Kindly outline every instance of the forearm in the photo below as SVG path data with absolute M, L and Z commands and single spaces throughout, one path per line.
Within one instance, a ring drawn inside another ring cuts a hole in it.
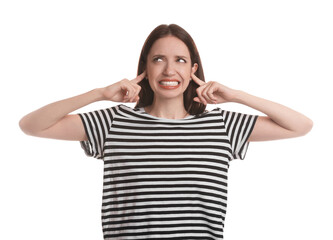
M 24 116 L 20 121 L 20 126 L 23 131 L 29 134 L 31 134 L 42 131 L 48 128 L 56 123 L 70 113 L 91 103 L 98 101 L 103 100 L 103 96 L 100 89 L 96 89 L 86 93 L 73 97 L 52 103 L 45 106 Z
M 281 127 L 287 130 L 295 133 L 295 135 L 303 135 L 309 131 L 312 127 L 312 121 L 308 118 L 302 114 L 298 112 L 280 104 L 261 98 L 251 95 L 242 91 L 237 91 L 235 102 L 243 104 L 259 111 L 267 115 L 270 119 Z

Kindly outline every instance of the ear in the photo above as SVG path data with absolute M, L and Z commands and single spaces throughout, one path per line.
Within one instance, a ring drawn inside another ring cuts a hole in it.
M 198 64 L 196 63 L 194 63 L 191 69 L 191 73 L 193 73 L 193 74 L 197 71 L 198 67 Z

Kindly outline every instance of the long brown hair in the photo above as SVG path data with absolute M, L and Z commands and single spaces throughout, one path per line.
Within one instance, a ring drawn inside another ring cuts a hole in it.
M 184 29 L 179 26 L 175 24 L 165 25 L 167 24 L 162 24 L 155 28 L 150 34 L 147 38 L 143 46 L 140 56 L 137 73 L 138 75 L 145 71 L 147 62 L 147 57 L 150 50 L 155 41 L 161 38 L 168 36 L 172 36 L 176 37 L 182 41 L 187 46 L 190 53 L 191 63 L 192 67 L 196 63 L 199 65 L 195 74 L 201 80 L 205 81 L 203 70 L 200 57 L 196 46 L 192 38 Z M 198 84 L 191 80 L 188 87 L 183 94 L 184 98 L 184 106 L 187 112 L 192 115 L 203 113 L 206 107 L 204 104 L 193 101 L 193 98 L 197 96 L 196 89 L 198 88 Z M 138 84 L 141 86 L 141 90 L 139 94 L 140 98 L 135 107 L 145 107 L 151 105 L 154 97 L 154 93 L 150 86 L 147 77 Z

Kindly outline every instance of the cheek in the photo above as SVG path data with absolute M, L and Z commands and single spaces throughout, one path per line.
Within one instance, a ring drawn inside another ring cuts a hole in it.
M 179 73 L 182 77 L 184 81 L 188 81 L 191 77 L 191 68 L 182 68 L 184 69 L 180 69 L 179 72 Z
M 147 70 L 147 75 L 148 79 L 155 78 L 161 73 L 162 69 L 161 67 L 157 66 L 147 65 L 146 72 Z
M 187 79 L 184 81 L 184 85 L 185 89 L 189 86 L 190 81 L 191 80 Z

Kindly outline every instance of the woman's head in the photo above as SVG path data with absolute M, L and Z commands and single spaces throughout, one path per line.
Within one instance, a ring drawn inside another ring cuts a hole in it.
M 177 25 L 173 24 L 169 25 L 161 25 L 155 28 L 150 34 L 146 40 L 142 49 L 138 66 L 138 74 L 140 74 L 147 69 L 147 76 L 149 80 L 146 78 L 139 83 L 142 88 L 139 95 L 140 99 L 135 107 L 145 107 L 152 104 L 154 97 L 154 93 L 159 87 L 172 88 L 177 88 L 177 90 L 169 91 L 175 93 L 183 90 L 184 108 L 191 114 L 197 114 L 202 113 L 205 109 L 205 105 L 193 101 L 193 99 L 196 95 L 196 88 L 199 86 L 192 80 L 189 79 L 192 72 L 199 78 L 204 81 L 204 76 L 200 57 L 195 44 L 190 35 L 183 29 Z M 156 79 L 160 81 L 163 79 L 168 80 L 177 79 L 177 77 L 182 79 L 182 80 L 177 87 L 174 82 L 157 82 Z

